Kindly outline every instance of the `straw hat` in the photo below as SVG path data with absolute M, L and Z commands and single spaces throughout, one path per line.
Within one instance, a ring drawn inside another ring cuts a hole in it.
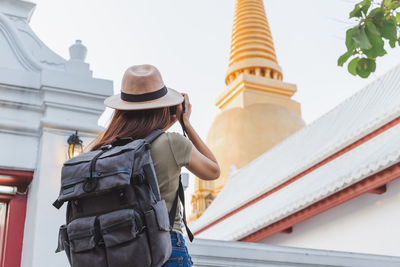
M 151 65 L 137 65 L 128 68 L 123 76 L 121 93 L 107 98 L 103 103 L 108 107 L 120 110 L 142 110 L 173 106 L 177 105 L 183 102 L 184 98 L 180 93 L 173 89 L 165 87 L 165 86 L 160 73 L 158 69 Z

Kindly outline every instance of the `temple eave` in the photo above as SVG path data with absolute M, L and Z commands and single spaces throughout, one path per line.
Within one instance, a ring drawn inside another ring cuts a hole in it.
M 240 74 L 227 88 L 227 89 L 218 96 L 215 105 L 221 109 L 225 107 L 227 103 L 231 100 L 236 96 L 245 90 L 250 90 L 274 94 L 282 97 L 289 98 L 293 96 L 297 92 L 297 87 L 295 84 L 287 83 L 281 81 L 257 76 L 248 74 Z
M 263 77 L 277 79 L 282 81 L 282 71 L 280 66 L 275 62 L 271 60 L 265 58 L 255 57 L 249 57 L 243 59 L 239 61 L 233 62 L 228 68 L 226 76 L 226 84 L 228 85 L 234 80 L 242 73 L 251 73 L 252 70 L 254 70 L 254 74 L 259 75 Z M 262 69 L 264 72 L 263 74 L 259 73 Z

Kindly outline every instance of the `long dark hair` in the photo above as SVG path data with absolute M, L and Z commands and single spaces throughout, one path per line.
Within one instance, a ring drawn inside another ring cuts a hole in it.
M 169 109 L 167 106 L 163 108 L 145 110 L 115 110 L 111 122 L 105 131 L 99 134 L 90 147 L 90 151 L 99 150 L 103 146 L 109 144 L 117 138 L 122 138 L 131 137 L 134 139 L 140 139 L 145 137 L 151 133 L 155 129 L 162 129 L 166 127 L 170 124 L 171 120 Z

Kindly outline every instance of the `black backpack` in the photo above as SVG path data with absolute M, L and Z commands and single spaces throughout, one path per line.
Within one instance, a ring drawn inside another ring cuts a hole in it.
M 94 151 L 82 154 L 65 162 L 62 169 L 61 186 L 59 197 L 53 204 L 58 210 L 64 202 L 68 202 L 66 220 L 66 224 L 60 227 L 57 252 L 64 250 L 72 267 L 85 267 L 89 266 L 104 267 L 153 267 L 160 266 L 168 260 L 172 252 L 170 236 L 170 231 L 174 221 L 179 197 L 184 205 L 183 188 L 181 182 L 169 216 L 165 201 L 161 199 L 157 180 L 150 152 L 150 143 L 162 134 L 163 130 L 156 130 L 144 139 L 136 140 L 129 138 L 118 139 L 111 144 L 103 147 L 98 151 Z M 184 213 L 184 221 L 190 241 L 194 238 L 187 227 Z

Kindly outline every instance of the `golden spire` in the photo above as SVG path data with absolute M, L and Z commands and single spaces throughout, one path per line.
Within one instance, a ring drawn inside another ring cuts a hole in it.
M 282 76 L 281 69 L 277 62 L 272 37 L 266 17 L 263 0 L 236 0 L 236 4 L 234 20 L 232 32 L 231 50 L 230 54 L 229 65 L 225 81 L 227 85 L 234 81 L 241 73 L 254 75 L 277 80 L 282 80 Z
M 196 178 L 195 191 L 192 197 L 193 211 L 189 221 L 195 221 L 212 202 L 227 182 L 232 172 L 232 166 L 241 169 L 257 157 L 270 149 L 302 127 L 304 123 L 301 117 L 301 105 L 291 98 L 297 89 L 295 84 L 286 83 L 282 81 L 282 72 L 277 62 L 270 30 L 268 25 L 262 0 L 236 0 L 236 7 L 233 26 L 229 65 L 226 77 L 227 88 L 217 98 L 215 103 L 221 110 L 215 119 L 209 131 L 207 139 L 207 144 L 218 160 L 221 171 L 220 179 L 210 181 L 204 181 Z M 247 177 L 250 183 L 251 177 Z

